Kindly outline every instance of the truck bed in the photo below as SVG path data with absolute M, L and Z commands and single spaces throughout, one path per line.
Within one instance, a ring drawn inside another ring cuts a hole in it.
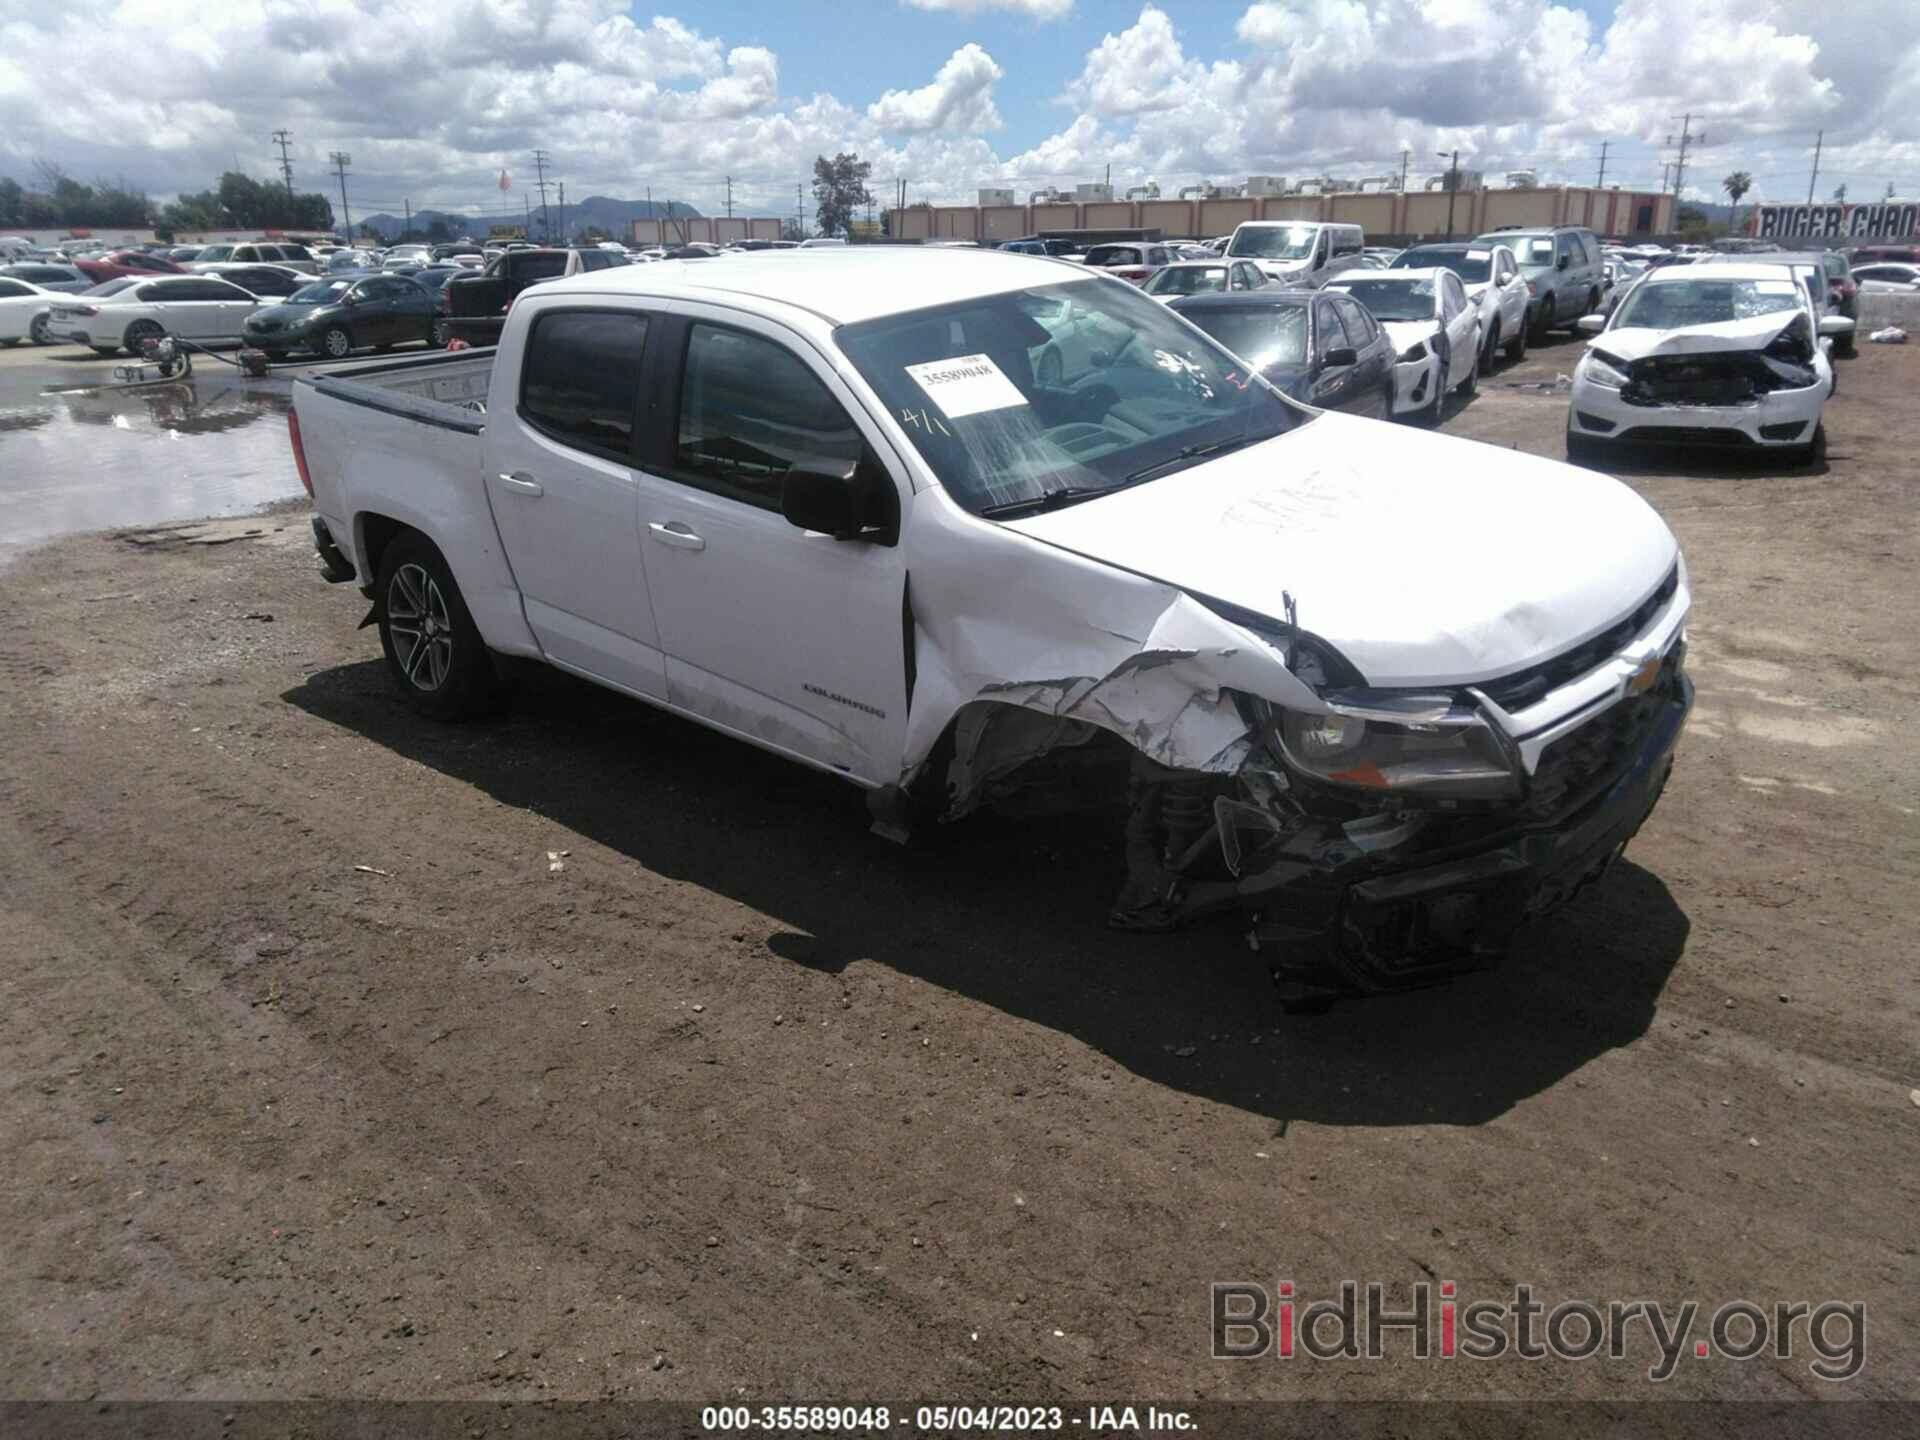
M 477 434 L 484 426 L 486 402 L 494 356 L 492 348 L 456 352 L 442 352 L 336 370 L 301 380 L 320 394 L 345 403 L 375 409 L 416 421 Z

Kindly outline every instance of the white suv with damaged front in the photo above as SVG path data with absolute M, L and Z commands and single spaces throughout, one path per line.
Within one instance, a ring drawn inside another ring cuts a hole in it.
M 1131 930 L 1207 925 L 1254 939 L 1292 1004 L 1432 982 L 1499 957 L 1521 927 L 1600 874 L 1645 821 L 1665 785 L 1692 696 L 1683 664 L 1689 583 L 1673 534 L 1645 502 L 1614 480 L 1536 457 L 1302 407 L 1151 297 L 1064 262 L 1007 254 L 845 249 L 593 271 L 528 290 L 511 309 L 498 348 L 372 364 L 297 381 L 290 428 L 326 575 L 368 595 L 394 683 L 425 715 L 455 718 L 499 704 L 507 659 L 541 660 L 843 779 L 865 791 L 876 831 L 892 839 L 981 809 L 1069 805 L 1121 829 L 1126 859 L 1109 920 Z M 1100 346 L 1057 346 L 1052 326 L 1097 323 Z
M 1666 267 L 1643 276 L 1610 316 L 1588 315 L 1577 322 L 1579 330 L 1594 335 L 1572 376 L 1566 439 L 1568 459 L 1591 460 L 1615 445 L 1661 445 L 1751 452 L 1780 451 L 1799 464 L 1816 464 L 1825 456 L 1824 406 L 1835 385 L 1828 352 L 1834 337 L 1853 333 L 1852 319 L 1820 313 L 1802 278 L 1787 264 L 1754 262 Z

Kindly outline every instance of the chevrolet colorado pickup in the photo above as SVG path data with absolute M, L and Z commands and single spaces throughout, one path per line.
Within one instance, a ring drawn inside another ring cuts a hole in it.
M 1500 958 L 1521 926 L 1603 872 L 1656 804 L 1692 699 L 1683 659 L 1690 584 L 1675 538 L 1647 503 L 1613 479 L 1541 458 L 1306 407 L 1282 397 L 1237 357 L 1136 289 L 1055 260 L 1006 254 L 846 249 L 654 264 L 556 279 L 520 296 L 495 351 L 376 364 L 298 380 L 290 429 L 328 578 L 359 582 L 399 692 L 427 716 L 459 717 L 499 703 L 501 656 L 539 659 L 860 786 L 882 835 L 991 806 L 1067 805 L 1123 827 L 1126 861 L 1110 921 L 1149 930 L 1229 915 L 1265 955 L 1289 1005 L 1429 983 Z M 1111 341 L 1094 348 L 1060 345 L 1062 318 L 1095 311 Z

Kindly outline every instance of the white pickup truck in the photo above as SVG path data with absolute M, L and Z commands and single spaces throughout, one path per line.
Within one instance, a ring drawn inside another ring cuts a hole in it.
M 1519 453 L 1307 408 L 1282 398 L 1247 364 L 1134 288 L 1043 257 L 877 248 L 747 255 L 608 270 L 542 284 L 518 297 L 497 349 L 371 365 L 297 382 L 291 434 L 328 577 L 360 583 L 400 691 L 429 716 L 461 716 L 497 703 L 501 656 L 538 659 L 848 780 L 865 791 L 879 832 L 1045 797 L 1103 815 L 1123 806 L 1127 865 L 1111 921 L 1152 930 L 1233 914 L 1270 960 L 1290 1004 L 1425 983 L 1497 959 L 1519 927 L 1597 875 L 1631 838 L 1660 795 L 1692 697 L 1682 663 L 1690 587 L 1674 537 L 1646 503 L 1613 479 Z M 1093 350 L 1061 344 L 1062 328 L 1094 312 L 1115 343 Z

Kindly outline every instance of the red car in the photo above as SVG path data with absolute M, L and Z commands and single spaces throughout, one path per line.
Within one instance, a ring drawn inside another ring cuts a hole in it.
M 129 276 L 141 277 L 159 274 L 181 274 L 188 273 L 183 266 L 163 257 L 138 250 L 122 250 L 113 252 L 98 260 L 75 260 L 74 265 L 96 283 Z

